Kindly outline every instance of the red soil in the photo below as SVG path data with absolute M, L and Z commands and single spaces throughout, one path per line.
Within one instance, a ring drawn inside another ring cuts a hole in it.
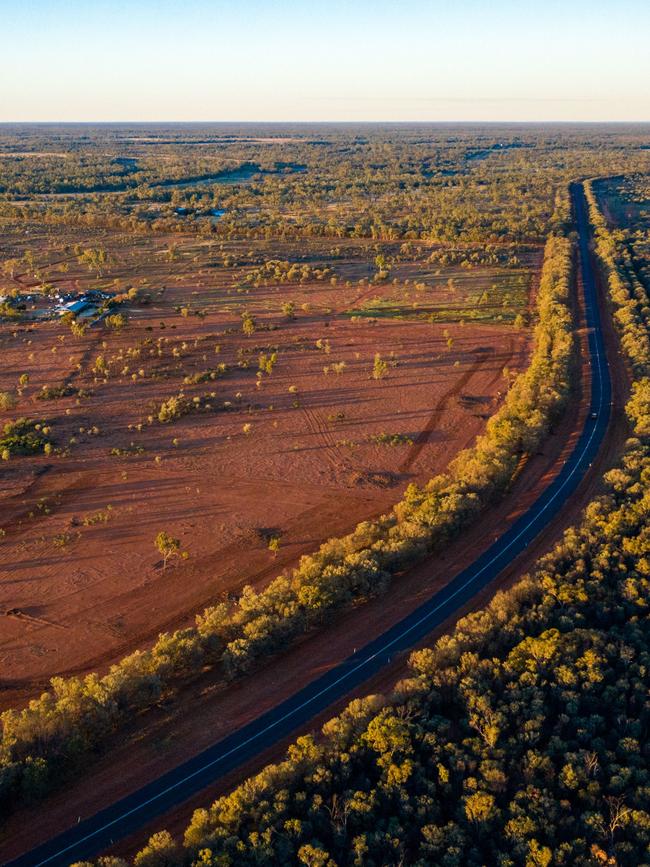
M 527 463 L 504 502 L 489 512 L 441 555 L 433 556 L 394 581 L 390 591 L 390 606 L 385 599 L 375 599 L 352 611 L 341 613 L 326 631 L 311 635 L 285 653 L 269 660 L 250 678 L 227 687 L 215 681 L 210 673 L 188 685 L 178 701 L 149 715 L 143 728 L 142 720 L 134 721 L 131 737 L 117 738 L 108 754 L 93 766 L 93 773 L 32 811 L 23 811 L 6 823 L 3 856 L 8 857 L 53 835 L 81 817 L 88 816 L 206 747 L 282 700 L 408 613 L 473 559 L 538 496 L 558 471 L 570 451 L 585 418 L 587 404 L 585 396 L 590 373 L 584 350 L 586 334 L 580 329 L 582 348 L 579 385 L 572 406 L 542 450 Z M 606 333 L 615 385 L 615 412 L 605 446 L 574 497 L 540 537 L 493 585 L 475 598 L 459 616 L 486 603 L 497 587 L 506 586 L 532 566 L 536 558 L 551 546 L 565 528 L 579 520 L 581 510 L 599 489 L 602 472 L 614 463 L 627 432 L 622 411 L 628 381 L 619 356 L 609 318 L 605 315 Z M 140 847 L 150 832 L 166 827 L 178 834 L 186 826 L 193 808 L 208 805 L 217 794 L 224 792 L 271 760 L 281 758 L 289 738 L 170 814 L 161 818 L 119 847 L 120 853 L 129 853 Z M 407 670 L 405 654 L 354 693 L 358 695 L 387 691 Z M 312 730 L 343 707 L 354 696 L 349 695 L 304 728 Z M 452 624 L 450 620 L 421 643 L 429 644 Z
M 206 243 L 194 240 L 180 250 L 185 266 L 162 262 L 160 240 L 113 239 L 120 266 L 113 274 L 127 286 L 135 274 L 145 274 L 153 296 L 151 305 L 134 309 L 128 329 L 118 333 L 96 329 L 76 339 L 57 323 L 40 323 L 30 328 L 0 325 L 3 359 L 0 390 L 10 390 L 26 369 L 31 380 L 12 414 L 48 418 L 59 446 L 75 438 L 68 456 L 17 457 L 4 465 L 0 493 L 4 537 L 0 587 L 1 707 L 16 706 L 46 687 L 50 676 L 101 669 L 162 632 L 188 624 L 199 610 L 250 584 L 260 587 L 326 539 L 390 508 L 409 482 L 427 479 L 444 469 L 457 451 L 471 444 L 499 403 L 504 365 L 514 372 L 526 365 L 528 334 L 498 325 L 436 325 L 391 319 L 353 321 L 343 313 L 383 289 L 314 282 L 256 288 L 243 295 L 233 291 L 234 269 L 211 268 Z M 170 424 L 146 424 L 147 415 L 182 388 L 188 396 L 214 392 L 213 411 L 186 416 Z M 160 529 L 178 536 L 190 557 L 163 570 L 153 543 Z M 36 401 L 40 387 L 64 382 L 95 392 L 91 398 Z M 108 357 L 123 354 L 108 382 L 95 382 L 90 367 L 99 352 Z M 229 373 L 215 381 L 184 386 L 182 376 L 213 367 L 227 362 Z M 367 262 L 351 254 L 335 264 L 341 278 L 355 280 L 367 272 Z M 256 387 L 257 355 L 277 346 L 278 360 L 273 372 Z M 84 288 L 90 277 L 71 256 L 69 273 L 52 281 Z M 397 363 L 380 382 L 370 377 L 375 352 Z M 377 445 L 370 438 L 382 433 L 407 435 L 413 444 Z M 259 330 L 248 338 L 241 333 L 240 308 L 253 313 Z M 113 458 L 111 448 L 127 448 L 131 441 L 146 448 L 143 454 Z M 205 310 L 204 319 L 179 316 L 174 307 L 185 304 Z M 285 299 L 296 301 L 296 320 L 290 323 L 278 309 Z M 275 557 L 268 551 L 265 535 L 280 533 L 282 546 Z M 169 338 L 162 358 L 148 353 L 158 338 Z M 323 374 L 323 367 L 343 360 L 343 374 Z M 318 340 L 329 340 L 330 354 L 315 346 Z M 251 361 L 248 370 L 237 366 L 242 357 Z M 127 427 L 145 421 L 142 432 Z M 135 347 L 140 357 L 126 357 Z M 448 349 L 446 331 L 454 336 Z

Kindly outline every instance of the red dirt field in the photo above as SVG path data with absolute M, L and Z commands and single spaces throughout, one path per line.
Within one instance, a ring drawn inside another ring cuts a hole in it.
M 41 804 L 32 814 L 40 822 L 36 833 L 28 811 L 23 811 L 5 825 L 5 858 L 56 833 L 79 817 L 86 817 L 207 746 L 274 705 L 408 613 L 473 559 L 538 496 L 562 465 L 584 421 L 587 409 L 586 388 L 590 374 L 584 351 L 586 333 L 581 329 L 582 352 L 581 375 L 571 407 L 540 453 L 529 460 L 504 502 L 471 527 L 442 555 L 432 556 L 394 581 L 390 591 L 390 606 L 381 597 L 340 615 L 327 631 L 307 636 L 298 646 L 265 662 L 250 678 L 225 688 L 207 675 L 188 685 L 178 700 L 148 716 L 144 729 L 141 720 L 135 721 L 130 737 L 120 736 L 94 767 L 92 777 L 84 779 L 48 800 L 46 815 Z M 628 384 L 609 316 L 604 312 L 604 325 L 614 384 L 615 407 L 606 444 L 574 498 L 534 544 L 494 584 L 476 597 L 461 615 L 486 603 L 496 588 L 511 584 L 559 537 L 563 529 L 579 520 L 580 511 L 599 489 L 602 473 L 614 463 L 627 431 L 622 409 Z M 119 847 L 119 854 L 133 854 L 153 831 L 165 827 L 179 835 L 187 824 L 193 808 L 208 805 L 217 794 L 226 791 L 271 760 L 282 757 L 287 740 L 224 779 L 169 815 L 161 818 Z M 407 671 L 405 654 L 354 693 L 360 695 L 386 691 Z M 354 695 L 349 695 L 304 728 L 314 729 L 346 704 Z M 450 627 L 450 621 L 421 642 L 425 646 Z
M 22 372 L 31 375 L 17 406 L 1 420 L 21 415 L 48 420 L 59 454 L 14 458 L 2 466 L 0 496 L 3 536 L 0 590 L 1 706 L 16 706 L 45 687 L 51 676 L 100 668 L 153 639 L 160 631 L 185 625 L 204 607 L 250 584 L 261 586 L 329 536 L 343 534 L 359 522 L 389 509 L 410 481 L 422 481 L 443 470 L 458 451 L 471 443 L 497 405 L 504 389 L 503 367 L 515 372 L 526 364 L 529 332 L 501 324 L 440 324 L 391 318 L 374 320 L 350 317 L 360 302 L 395 288 L 357 284 L 368 273 L 373 251 L 350 245 L 329 261 L 326 247 L 311 253 L 334 269 L 339 279 L 235 289 L 248 248 L 231 244 L 224 251 L 240 264 L 222 264 L 223 246 L 200 240 L 133 238 L 90 230 L 83 244 L 105 244 L 113 258 L 108 276 L 95 280 L 69 250 L 57 253 L 49 238 L 32 236 L 30 243 L 46 262 L 50 282 L 63 287 L 138 285 L 150 295 L 150 303 L 131 305 L 128 327 L 116 332 L 99 327 L 75 338 L 58 322 L 0 325 L 0 390 L 12 390 Z M 162 402 L 182 391 L 189 399 L 197 395 L 210 407 L 165 424 L 155 418 Z M 190 556 L 163 569 L 153 542 L 160 529 L 178 537 Z M 37 400 L 42 386 L 69 385 L 90 395 Z M 272 374 L 257 376 L 258 356 L 278 352 Z M 192 384 L 183 381 L 223 364 L 228 368 L 215 379 Z M 371 373 L 376 352 L 389 364 L 386 377 L 375 381 Z M 253 315 L 257 329 L 250 337 L 242 334 L 242 309 Z M 100 353 L 111 370 L 107 380 L 90 369 Z M 395 445 L 378 444 L 371 438 L 386 434 L 406 440 Z M 289 320 L 280 307 L 287 299 L 295 303 L 295 319 Z M 265 257 L 290 258 L 290 251 L 276 245 Z M 267 548 L 269 535 L 281 538 L 276 556 Z M 177 244 L 174 262 L 167 262 L 166 249 Z M 53 263 L 68 262 L 68 273 L 58 273 Z M 26 288 L 33 280 L 19 274 L 16 281 Z M 343 362 L 342 374 L 322 369 Z M 141 453 L 110 455 L 111 449 L 137 451 Z M 528 261 L 531 269 L 539 265 L 538 252 Z M 495 276 L 476 274 L 479 282 Z

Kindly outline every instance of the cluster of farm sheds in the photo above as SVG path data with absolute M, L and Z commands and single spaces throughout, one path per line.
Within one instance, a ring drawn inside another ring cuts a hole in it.
M 53 319 L 65 316 L 71 316 L 81 319 L 94 319 L 98 321 L 107 310 L 113 295 L 99 290 L 89 290 L 83 293 L 71 292 L 56 292 L 49 294 L 37 291 L 0 295 L 0 304 L 6 311 L 12 310 L 20 314 L 22 319 Z

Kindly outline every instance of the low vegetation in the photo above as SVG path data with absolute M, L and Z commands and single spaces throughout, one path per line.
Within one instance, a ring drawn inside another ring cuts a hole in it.
M 49 453 L 52 448 L 52 442 L 50 438 L 51 428 L 45 421 L 38 422 L 27 418 L 19 418 L 19 419 L 5 423 L 0 434 L 0 455 L 6 460 L 15 455 L 26 455 L 41 452 Z

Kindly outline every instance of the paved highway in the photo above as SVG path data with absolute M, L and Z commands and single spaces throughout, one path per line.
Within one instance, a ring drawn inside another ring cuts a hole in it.
M 387 664 L 396 653 L 411 648 L 423 637 L 466 603 L 489 583 L 540 534 L 576 489 L 595 457 L 607 431 L 611 410 L 611 383 L 600 322 L 595 283 L 588 247 L 588 227 L 585 202 L 581 187 L 575 186 L 572 191 L 578 226 L 592 377 L 591 402 L 583 430 L 571 454 L 560 473 L 533 505 L 470 566 L 455 576 L 449 584 L 399 623 L 288 699 L 226 738 L 134 793 L 11 862 L 11 867 L 68 865 L 72 862 L 91 857 L 202 790 L 221 776 L 249 760 L 308 721 Z

